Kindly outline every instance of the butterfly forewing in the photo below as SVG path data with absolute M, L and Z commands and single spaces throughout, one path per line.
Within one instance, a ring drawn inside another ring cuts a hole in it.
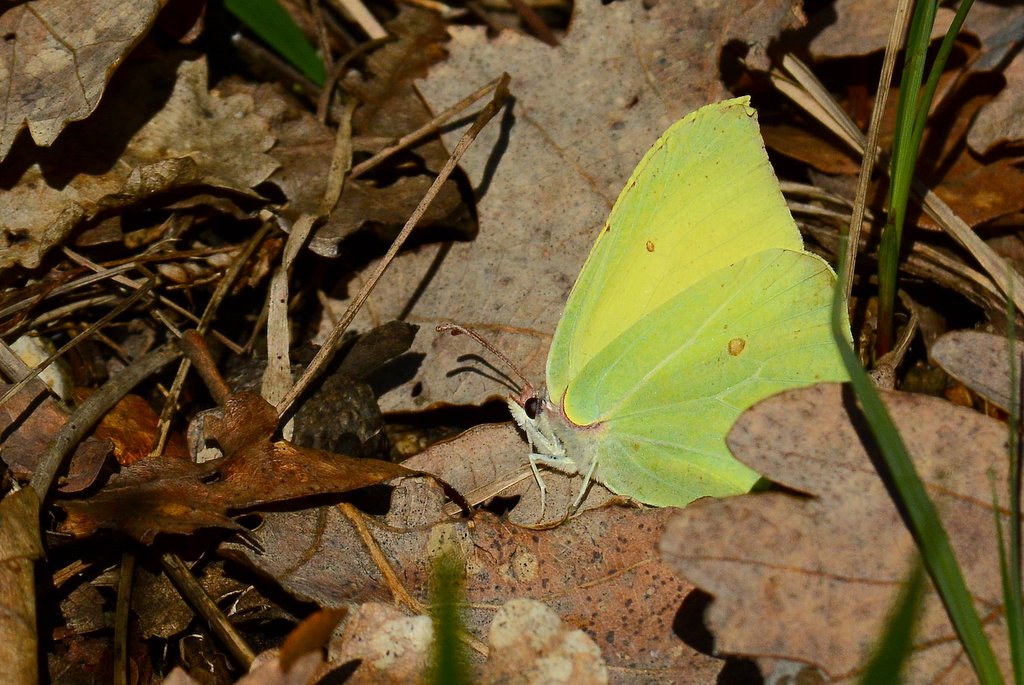
M 547 377 L 551 397 L 558 397 L 565 388 L 606 345 L 667 300 L 712 273 L 754 253 L 772 247 L 802 250 L 801 237 L 788 211 L 758 133 L 756 115 L 745 97 L 702 108 L 674 124 L 643 157 L 620 195 L 568 299 L 548 354 Z

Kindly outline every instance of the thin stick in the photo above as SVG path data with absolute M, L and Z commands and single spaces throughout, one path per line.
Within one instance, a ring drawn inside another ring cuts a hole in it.
M 166 553 L 160 556 L 161 565 L 175 586 L 186 599 L 195 612 L 204 619 L 211 630 L 222 642 L 242 671 L 248 671 L 255 658 L 255 653 L 230 623 L 210 596 L 195 578 L 186 564 L 177 555 Z
M 455 115 L 461 112 L 496 88 L 500 79 L 496 79 L 475 92 L 446 109 L 418 129 L 402 137 L 390 146 L 385 147 L 368 159 L 354 166 L 351 171 L 350 178 L 356 178 L 396 152 L 402 150 L 423 138 L 436 132 Z
M 296 383 L 276 408 L 279 417 L 285 414 L 298 397 L 305 391 L 325 366 L 329 364 L 345 331 L 407 239 L 440 189 L 484 126 L 497 114 L 508 95 L 507 87 L 510 77 L 504 73 L 495 88 L 494 97 L 483 109 L 459 142 L 449 159 L 387 252 L 321 347 Z
M 10 387 L 0 398 L 0 407 L 47 368 L 52 363 L 71 349 L 100 329 L 131 306 L 151 289 L 155 283 L 155 275 L 141 288 L 137 290 L 117 306 L 77 335 L 72 338 L 60 348 L 32 369 L 29 374 Z
M 876 98 L 869 125 L 865 149 L 871 151 L 877 150 L 881 131 L 881 122 L 898 52 L 903 43 L 910 14 L 911 0 L 900 0 L 892 21 L 876 92 Z M 864 154 L 848 233 L 848 258 L 845 262 L 843 272 L 839 276 L 843 284 L 846 303 L 850 300 L 858 245 L 872 172 L 877 158 L 876 154 Z
M 141 269 L 141 264 L 152 260 L 143 258 L 136 261 L 114 266 L 104 266 L 94 262 L 83 256 L 78 254 L 66 247 L 61 248 L 67 257 L 80 265 L 95 271 L 91 278 L 98 280 L 109 277 L 116 283 L 136 289 L 142 288 L 145 282 L 140 282 L 119 274 L 124 271 L 137 267 Z M 201 319 L 169 298 L 161 294 L 155 294 L 156 298 L 164 305 L 193 322 L 198 323 Z M 236 343 L 217 331 L 213 331 L 210 333 L 235 354 L 240 354 L 244 351 Z M 52 296 L 55 291 L 46 297 Z
M 241 273 L 243 267 L 255 250 L 261 244 L 272 225 L 267 220 L 245 245 L 220 281 L 197 324 L 196 329 L 200 335 L 205 335 L 219 306 Z M 171 423 L 191 362 L 186 358 L 180 364 L 164 403 L 158 423 L 158 432 L 149 455 L 156 455 L 162 453 L 166 445 Z

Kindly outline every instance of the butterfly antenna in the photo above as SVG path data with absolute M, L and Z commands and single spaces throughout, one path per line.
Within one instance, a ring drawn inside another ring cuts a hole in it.
M 531 397 L 535 397 L 535 389 L 533 385 L 516 366 L 512 361 L 476 332 L 459 324 L 451 323 L 446 323 L 436 326 L 437 332 L 450 332 L 453 336 L 463 334 L 467 335 L 492 354 L 503 362 L 522 383 L 522 389 L 520 393 L 520 403 Z

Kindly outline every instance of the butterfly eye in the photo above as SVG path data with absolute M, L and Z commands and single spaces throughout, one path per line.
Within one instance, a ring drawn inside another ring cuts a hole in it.
M 535 397 L 531 397 L 525 401 L 523 406 L 527 416 L 531 419 L 536 419 L 540 411 L 540 403 L 539 399 Z

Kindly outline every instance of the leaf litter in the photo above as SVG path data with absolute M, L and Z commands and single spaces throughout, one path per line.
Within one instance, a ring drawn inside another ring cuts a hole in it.
M 754 72 L 769 68 L 768 44 L 786 45 L 802 29 L 822 72 L 881 47 L 886 13 L 856 19 L 856 2 L 805 19 L 796 3 L 712 3 L 697 11 L 670 4 L 576 2 L 567 31 L 530 33 L 529 21 L 485 5 L 497 33 L 445 14 L 406 7 L 384 22 L 392 41 L 356 44 L 333 11 L 287 3 L 315 44 L 330 46 L 342 90 L 357 97 L 351 142 L 357 170 L 295 260 L 283 319 L 270 321 L 297 359 L 308 340 L 323 341 L 391 237 L 405 223 L 469 121 L 431 125 L 432 116 L 507 70 L 515 98 L 482 133 L 421 220 L 412 240 L 355 321 L 363 334 L 396 317 L 422 326 L 409 351 L 406 335 L 350 338 L 332 375 L 295 407 L 296 442 L 279 439 L 283 416 L 252 391 L 261 386 L 265 286 L 294 224 L 319 214 L 338 145 L 341 96 L 311 90 L 243 34 L 236 43 L 242 70 L 185 47 L 222 20 L 172 2 L 113 8 L 99 1 L 38 0 L 0 12 L 8 89 L 0 135 L 0 329 L 8 341 L 28 331 L 64 341 L 148 283 L 137 305 L 69 352 L 66 371 L 77 385 L 98 386 L 181 331 L 200 326 L 221 368 L 254 358 L 249 379 L 216 410 L 192 376 L 163 374 L 120 402 L 76 449 L 46 503 L 42 541 L 30 488 L 0 500 L 1 586 L 26 599 L 40 569 L 63 600 L 49 665 L 51 680 L 130 669 L 148 683 L 164 679 L 151 664 L 217 664 L 223 681 L 242 675 L 208 627 L 170 599 L 177 592 L 153 562 L 179 552 L 235 626 L 261 646 L 298 625 L 281 651 L 257 655 L 249 682 L 311 682 L 327 669 L 348 670 L 354 682 L 410 682 L 425 673 L 434 629 L 427 590 L 433 557 L 455 545 L 465 569 L 465 645 L 484 682 L 646 682 L 716 682 L 790 659 L 842 680 L 856 676 L 906 573 L 911 546 L 835 389 L 806 390 L 762 403 L 744 417 L 729 440 L 736 455 L 790 490 L 698 504 L 680 512 L 635 508 L 595 485 L 578 513 L 566 519 L 579 480 L 547 472 L 548 508 L 544 519 L 521 437 L 508 424 L 481 426 L 399 465 L 387 460 L 380 403 L 408 420 L 433 423 L 445 415 L 422 409 L 479 403 L 507 392 L 501 373 L 465 358 L 464 340 L 431 334 L 435 324 L 454 319 L 483 331 L 537 380 L 566 293 L 625 176 L 654 138 L 680 114 L 739 89 L 771 101 Z M 945 77 L 932 135 L 945 144 L 925 147 L 939 193 L 979 231 L 999 229 L 993 245 L 1011 260 L 1021 216 L 1016 41 L 1005 7 L 979 2 L 958 48 L 966 58 Z M 937 400 L 896 393 L 889 400 L 948 521 L 987 629 L 1005 643 L 994 567 L 986 468 L 1003 471 L 1004 424 Z M 33 385 L 4 404 L 1 488 L 28 481 L 88 393 L 76 389 L 65 406 Z M 770 147 L 811 167 L 808 176 L 841 200 L 859 160 L 797 115 L 759 103 Z M 1008 405 L 1005 341 L 962 332 L 932 345 L 934 361 L 997 408 Z M 933 596 L 922 617 L 908 682 L 966 682 L 966 662 Z M 925 255 L 952 277 L 920 262 L 923 233 L 907 263 L 910 274 L 967 295 L 979 324 L 1001 323 L 1001 300 L 945 245 Z M 140 570 L 128 635 L 111 620 L 118 567 L 126 574 L 131 548 L 152 568 Z M 36 635 L 0 621 L 0 640 L 13 673 L 36 674 Z M 905 300 L 940 329 L 955 317 L 917 284 Z M 845 77 L 830 84 L 856 118 L 871 106 L 870 93 Z M 453 495 L 416 473 L 431 473 L 484 509 L 465 518 Z M 421 127 L 427 129 L 367 170 L 362 161 Z M 0 364 L 11 382 L 24 373 L 0 350 Z M 828 254 L 833 227 L 809 227 Z M 311 608 L 302 601 L 339 609 L 300 624 Z M 199 462 L 199 449 L 213 446 L 223 454 Z M 114 640 L 129 663 L 114 665 Z M 285 85 L 251 78 L 270 71 Z M 538 4 L 541 22 L 559 12 Z M 178 669 L 166 682 L 192 682 Z

